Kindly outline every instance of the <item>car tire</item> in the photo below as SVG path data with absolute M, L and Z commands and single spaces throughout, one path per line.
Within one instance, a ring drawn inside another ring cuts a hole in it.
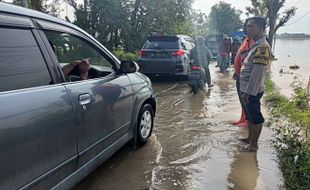
M 145 144 L 148 140 L 152 133 L 154 121 L 154 112 L 152 106 L 149 104 L 144 104 L 140 110 L 137 123 L 137 145 L 141 145 Z

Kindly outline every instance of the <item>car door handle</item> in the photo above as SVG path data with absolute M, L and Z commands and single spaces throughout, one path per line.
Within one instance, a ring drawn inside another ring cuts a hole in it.
M 90 103 L 91 102 L 91 98 L 90 94 L 86 93 L 87 94 L 83 94 L 79 95 L 78 99 L 80 104 L 82 105 L 86 105 Z

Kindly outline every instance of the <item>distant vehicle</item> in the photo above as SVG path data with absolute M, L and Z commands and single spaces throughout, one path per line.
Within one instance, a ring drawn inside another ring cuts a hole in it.
M 231 62 L 231 57 L 232 41 L 231 37 L 227 36 L 224 36 L 224 37 L 219 45 L 218 65 L 220 69 L 220 70 L 223 74 L 229 66 Z
M 220 72 L 223 73 L 228 69 L 230 62 L 230 55 L 224 52 L 222 52 L 218 57 L 218 65 L 220 69 Z
M 8 4 L 0 3 L 0 138 L 0 190 L 29 189 L 69 189 L 90 173 L 119 149 L 128 142 L 139 145 L 146 143 L 152 132 L 156 106 L 155 95 L 149 79 L 143 74 L 138 72 L 138 66 L 135 62 L 125 61 L 121 62 L 102 45 L 83 30 L 72 24 L 43 13 Z M 82 80 L 81 75 L 73 72 L 66 76 L 62 66 L 76 68 L 72 62 L 83 58 L 89 58 L 89 63 L 84 60 L 79 62 L 79 71 L 87 66 L 88 77 Z
M 138 63 L 140 67 L 140 71 L 145 74 L 150 75 L 167 75 L 184 76 L 188 76 L 190 69 L 190 62 L 189 55 L 190 51 L 194 46 L 194 41 L 191 37 L 183 35 L 176 35 L 174 36 L 152 36 L 148 37 L 139 54 L 139 58 Z
M 219 44 L 222 40 L 222 36 L 220 35 L 210 35 L 206 37 L 206 45 L 209 49 L 212 54 L 214 60 L 217 60 L 218 56 L 219 46 Z

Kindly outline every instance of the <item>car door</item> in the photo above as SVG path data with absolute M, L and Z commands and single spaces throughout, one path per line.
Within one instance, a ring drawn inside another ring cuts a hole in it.
M 65 82 L 64 85 L 68 91 L 75 110 L 80 128 L 80 136 L 78 145 L 79 153 L 79 166 L 83 165 L 97 156 L 104 150 L 108 148 L 116 142 L 122 137 L 128 133 L 130 124 L 132 104 L 132 87 L 127 75 L 118 75 L 114 70 L 118 67 L 117 63 L 107 51 L 101 48 L 92 40 L 78 31 L 62 26 L 55 25 L 53 29 L 50 24 L 48 29 L 44 29 L 45 24 L 41 22 L 41 27 L 43 25 L 44 33 L 48 40 L 55 50 L 56 55 L 59 63 L 63 68 L 75 60 L 90 59 L 90 63 L 91 71 L 95 73 L 93 77 L 87 80 L 80 80 L 73 82 Z
M 0 30 L 0 124 L 0 189 L 16 189 L 23 188 L 48 189 L 64 178 L 69 175 L 76 169 L 77 159 L 77 151 L 75 119 L 71 102 L 66 89 L 63 85 L 56 84 L 54 79 L 51 75 L 49 65 L 49 60 L 45 58 L 44 50 L 39 48 L 42 43 L 36 38 L 37 32 L 34 28 L 30 19 L 0 14 L 1 25 Z

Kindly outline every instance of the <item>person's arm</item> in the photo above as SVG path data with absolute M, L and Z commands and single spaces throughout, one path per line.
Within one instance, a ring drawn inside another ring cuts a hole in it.
M 236 56 L 235 55 L 234 63 L 234 67 L 236 75 L 239 76 L 240 74 L 241 69 L 242 65 L 241 57 L 239 56 L 241 56 L 238 52 Z
M 253 60 L 253 66 L 250 77 L 249 82 L 244 93 L 250 95 L 256 96 L 261 85 L 263 77 L 265 71 L 270 59 L 270 50 L 269 46 L 263 44 L 258 47 L 255 53 Z
M 76 60 L 71 63 L 66 65 L 62 68 L 62 70 L 64 74 L 64 76 L 68 76 L 71 71 L 77 66 L 81 63 L 81 60 Z

